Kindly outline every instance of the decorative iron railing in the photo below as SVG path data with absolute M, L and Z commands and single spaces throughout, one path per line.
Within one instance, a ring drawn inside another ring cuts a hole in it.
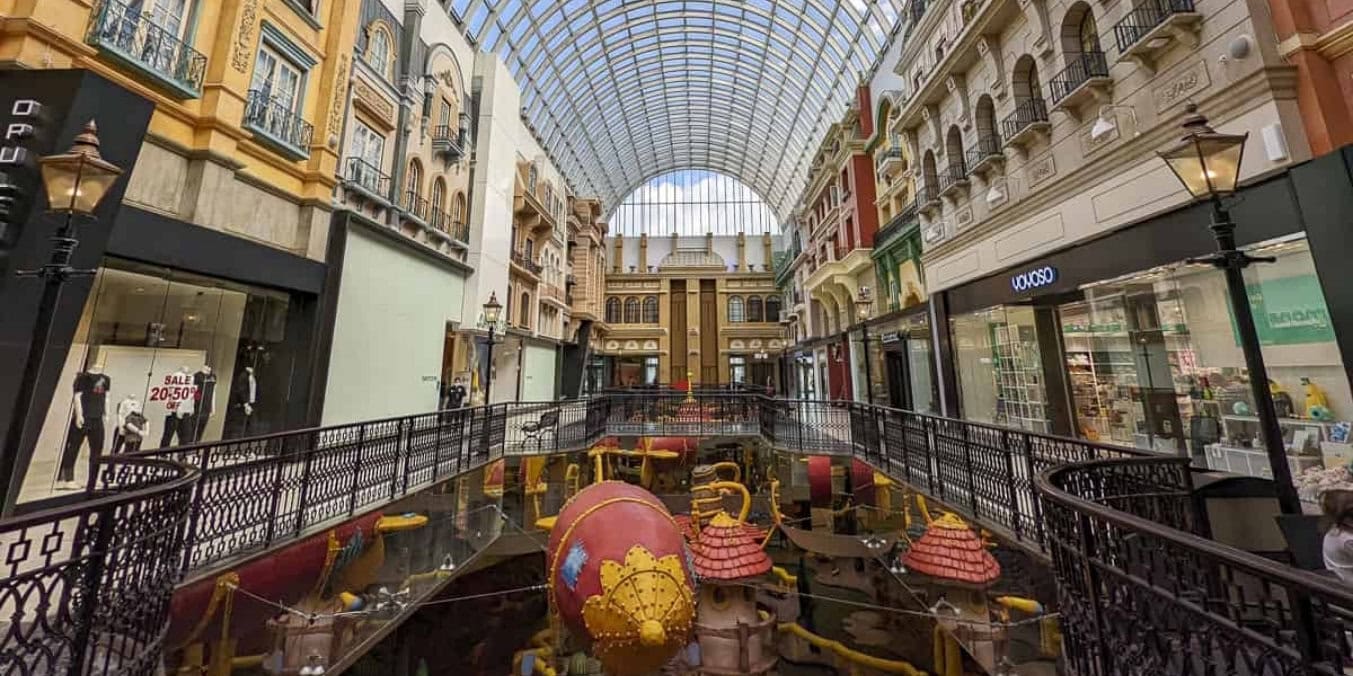
M 1046 506 L 1048 538 L 1057 579 L 1064 637 L 1064 659 L 1073 674 L 1092 676 L 1138 673 L 1279 674 L 1345 674 L 1353 659 L 1348 636 L 1353 629 L 1353 588 L 1337 579 L 1300 570 L 1208 540 L 1206 523 L 1194 501 L 1187 458 L 1136 458 L 1076 463 L 1047 470 L 1036 481 Z
M 543 270 L 543 266 L 530 258 L 523 252 L 514 249 L 511 255 L 511 259 L 513 263 L 527 270 L 534 275 L 539 275 Z
M 191 497 L 200 473 L 195 469 L 162 459 L 106 457 L 99 461 L 89 502 L 0 521 L 0 572 L 0 674 L 62 674 L 73 676 L 100 674 L 152 674 L 158 672 L 172 593 L 181 576 L 183 524 L 194 505 Z
M 966 165 L 970 172 L 979 167 L 990 158 L 1003 156 L 1001 140 L 994 131 L 978 137 L 977 145 L 968 151 L 966 159 Z
M 500 404 L 152 451 L 106 461 L 94 501 L 68 510 L 0 522 L 8 576 L 0 583 L 0 606 L 19 621 L 0 625 L 0 672 L 93 674 L 156 663 L 170 590 L 185 570 L 195 578 L 342 522 L 507 455 L 538 455 L 585 449 L 609 435 L 759 437 L 786 453 L 855 457 L 941 502 L 999 535 L 1049 555 L 1057 572 L 1067 663 L 1074 674 L 1101 676 L 1131 673 L 1340 673 L 1353 659 L 1347 639 L 1353 588 L 1209 541 L 1206 521 L 1194 500 L 1187 459 L 857 403 L 775 399 L 744 385 L 678 391 L 658 388 L 605 392 L 593 398 L 563 402 Z M 78 653 L 86 645 L 99 645 L 98 652 Z M 22 671 L 34 659 L 47 666 Z
M 1017 101 L 1015 110 L 1002 121 L 1003 137 L 1008 140 L 1013 139 L 1035 124 L 1045 124 L 1049 121 L 1046 103 L 1042 98 L 1025 98 Z
M 303 156 L 308 156 L 313 136 L 313 126 L 305 120 L 285 102 L 271 97 L 266 90 L 250 90 L 247 97 L 244 118 L 244 124 Z
M 1109 77 L 1108 63 L 1105 54 L 1100 51 L 1081 52 L 1070 58 L 1067 66 L 1050 81 L 1053 104 L 1059 103 L 1093 78 L 1105 78 Z
M 1172 15 L 1195 12 L 1194 0 L 1148 0 L 1133 7 L 1113 28 L 1119 52 L 1126 52 L 1155 28 L 1161 25 Z
M 465 143 L 465 130 L 459 127 L 448 125 L 438 125 L 433 128 L 432 135 L 432 146 L 435 153 L 446 154 L 453 162 L 463 156 Z
M 358 187 L 363 191 L 378 198 L 385 199 L 389 192 L 391 178 L 377 167 L 358 157 L 349 157 L 346 162 L 344 178 L 350 185 Z
M 962 151 L 955 151 L 955 156 L 951 164 L 947 166 L 945 171 L 941 177 L 941 193 L 946 192 L 953 188 L 969 184 L 968 175 L 963 156 Z
M 140 9 L 115 0 L 102 0 L 94 13 L 86 38 L 87 42 L 142 70 L 188 98 L 193 98 L 200 95 L 207 62 L 207 57 L 186 44 L 179 36 L 155 23 L 149 14 L 143 14 Z
M 418 195 L 416 191 L 412 190 L 406 190 L 403 195 L 401 207 L 406 213 L 415 218 L 426 223 L 429 219 L 430 208 L 427 200 Z
M 938 202 L 940 197 L 940 189 L 937 185 L 939 181 L 938 177 L 927 179 L 924 183 L 918 190 L 918 196 L 917 200 L 918 208 L 923 208 L 927 205 Z

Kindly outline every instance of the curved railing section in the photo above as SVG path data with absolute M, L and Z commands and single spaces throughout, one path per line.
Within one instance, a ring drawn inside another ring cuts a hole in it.
M 1344 674 L 1353 661 L 1348 631 L 1353 630 L 1353 588 L 1333 578 L 1303 571 L 1206 539 L 1206 525 L 1193 496 L 1188 459 L 1160 457 L 1089 461 L 1049 469 L 1036 479 L 1047 513 L 1048 540 L 1057 578 L 1064 636 L 1063 657 L 1071 673 L 1081 676 L 1108 676 L 1120 674 L 1246 674 L 1257 676 L 1300 674 Z
M 3 554 L 0 581 L 0 674 L 65 674 L 71 676 L 91 674 L 151 674 L 160 669 L 161 644 L 167 625 L 170 599 L 181 575 L 182 526 L 192 505 L 191 494 L 199 472 L 183 464 L 161 459 L 114 457 L 101 460 L 89 502 L 0 521 L 0 550 Z

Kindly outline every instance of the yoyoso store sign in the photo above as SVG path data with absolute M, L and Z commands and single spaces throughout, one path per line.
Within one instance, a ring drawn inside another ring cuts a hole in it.
M 1052 266 L 1046 265 L 1021 272 L 1010 277 L 1010 286 L 1017 294 L 1053 285 L 1058 279 L 1058 269 Z

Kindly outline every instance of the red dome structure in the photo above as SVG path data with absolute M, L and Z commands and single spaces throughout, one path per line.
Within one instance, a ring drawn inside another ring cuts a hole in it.
M 912 545 L 903 557 L 903 563 L 912 570 L 943 581 L 949 581 L 978 586 L 987 585 L 999 579 L 1001 572 L 1000 565 L 990 553 L 981 539 L 968 524 L 953 514 L 945 514 L 930 525 L 924 535 Z

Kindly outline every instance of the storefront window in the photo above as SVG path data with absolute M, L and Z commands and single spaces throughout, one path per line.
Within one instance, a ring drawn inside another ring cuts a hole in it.
M 870 361 L 874 380 L 874 403 L 924 413 L 935 413 L 937 396 L 932 355 L 932 338 L 928 316 L 923 312 L 906 316 L 896 321 L 871 327 Z
M 657 356 L 628 356 L 615 358 L 612 385 L 619 387 L 628 387 L 644 385 L 656 385 L 658 381 L 658 367 L 659 361 Z
M 730 383 L 745 383 L 747 378 L 747 364 L 746 357 L 741 355 L 733 355 L 729 357 Z
M 1051 428 L 1033 308 L 1020 306 L 1001 306 L 957 316 L 951 319 L 963 417 L 972 420 L 1016 427 L 1035 432 L 1048 432 Z
M 1085 300 L 1062 306 L 1062 330 L 1078 431 L 1085 438 L 1194 457 L 1195 463 L 1221 470 L 1264 477 L 1271 475 L 1262 444 L 1249 383 L 1222 272 L 1208 266 L 1179 264 L 1083 288 Z M 1254 254 L 1277 257 L 1276 263 L 1248 267 L 1246 280 L 1293 474 L 1330 462 L 1344 464 L 1350 458 L 1346 422 L 1353 413 L 1353 399 L 1307 243 L 1298 236 L 1255 248 Z
M 21 500 L 41 499 L 56 491 L 83 488 L 92 457 L 261 434 L 281 428 L 285 416 L 287 383 L 292 375 L 291 358 L 278 348 L 284 340 L 289 303 L 287 295 L 158 268 L 114 261 L 98 272 L 26 475 Z

